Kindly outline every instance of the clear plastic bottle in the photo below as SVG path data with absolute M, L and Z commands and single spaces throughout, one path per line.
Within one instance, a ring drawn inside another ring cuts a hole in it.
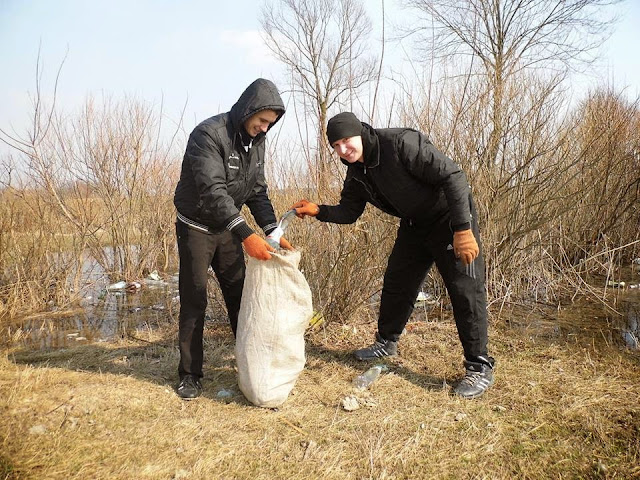
M 280 239 L 284 232 L 280 227 L 278 227 L 275 229 L 267 236 L 266 240 L 268 244 L 272 247 L 276 249 L 280 249 Z
M 277 226 L 267 237 L 267 243 L 271 246 L 276 249 L 280 247 L 280 239 L 291 220 L 295 217 L 296 213 L 295 209 L 291 209 L 284 214 L 279 221 Z
M 380 365 L 376 365 L 370 368 L 362 374 L 357 376 L 353 381 L 353 385 L 357 388 L 361 389 L 365 389 L 375 382 L 382 372 L 388 370 L 388 366 L 381 364 Z

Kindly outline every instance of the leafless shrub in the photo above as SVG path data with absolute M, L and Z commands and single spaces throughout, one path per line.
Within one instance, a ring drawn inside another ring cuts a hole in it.
M 640 233 L 640 111 L 638 101 L 630 102 L 611 89 L 601 89 L 592 93 L 580 104 L 568 126 L 571 132 L 571 151 L 580 160 L 572 166 L 575 180 L 569 192 L 568 200 L 573 208 L 561 220 L 562 235 L 558 242 L 563 250 L 564 265 L 582 275 L 593 273 L 610 276 L 619 274 L 618 267 L 629 262 L 637 256 Z
M 70 216 L 84 220 L 73 222 L 92 226 L 88 238 L 92 253 L 108 271 L 115 271 L 127 278 L 136 278 L 146 269 L 168 266 L 169 238 L 173 239 L 174 218 L 172 200 L 179 165 L 177 152 L 171 150 L 171 146 L 159 141 L 160 118 L 155 111 L 143 103 L 133 100 L 127 100 L 113 106 L 109 100 L 99 109 L 90 100 L 78 120 L 62 139 L 62 144 L 74 146 L 66 158 L 72 160 L 65 170 L 81 169 L 76 179 L 85 183 L 84 190 L 98 202 L 101 216 L 89 215 L 82 210 L 89 206 L 88 197 L 75 187 L 71 198 L 78 207 Z M 113 255 L 103 249 L 105 235 L 113 249 Z M 62 208 L 71 213 L 71 208 Z
M 161 140 L 161 112 L 140 101 L 128 99 L 118 103 L 105 99 L 99 107 L 93 99 L 88 99 L 82 111 L 74 116 L 68 116 L 57 109 L 55 105 L 47 106 L 42 102 L 38 77 L 31 126 L 23 136 L 0 131 L 0 140 L 12 147 L 16 156 L 2 159 L 3 169 L 12 173 L 19 166 L 20 174 L 3 189 L 1 251 L 3 302 L 10 300 L 16 305 L 33 305 L 39 308 L 55 291 L 53 304 L 60 306 L 73 300 L 72 292 L 78 292 L 83 262 L 88 254 L 98 261 L 105 271 L 126 279 L 136 279 L 147 270 L 167 267 L 174 243 L 172 195 L 179 165 L 171 143 Z
M 76 297 L 77 290 L 75 289 L 78 258 L 77 244 L 60 223 L 58 218 L 42 201 L 37 192 L 5 188 L 0 194 L 0 317 L 14 317 L 29 311 L 40 311 L 52 307 L 63 308 Z
M 561 83 L 562 77 L 544 77 L 534 73 L 522 73 L 505 84 L 505 96 L 508 106 L 497 161 L 488 165 L 484 160 L 491 137 L 490 97 L 481 77 L 463 76 L 448 80 L 432 89 L 428 98 L 418 96 L 423 103 L 412 102 L 403 109 L 404 121 L 429 133 L 435 144 L 460 163 L 468 174 L 478 204 L 488 269 L 487 276 L 492 302 L 514 301 L 528 298 L 536 301 L 556 303 L 579 292 L 593 294 L 584 276 L 589 273 L 612 275 L 612 267 L 630 261 L 633 248 L 618 250 L 615 262 L 606 261 L 609 252 L 621 246 L 633 246 L 638 239 L 638 103 L 625 103 L 620 96 L 610 91 L 598 91 L 569 114 Z
M 158 140 L 159 118 L 151 108 L 133 99 L 114 105 L 108 99 L 98 108 L 90 98 L 81 113 L 74 120 L 67 120 L 60 115 L 52 115 L 46 135 L 22 150 L 26 164 L 25 179 L 38 190 L 44 204 L 61 216 L 91 254 L 107 270 L 131 279 L 139 275 L 147 268 L 156 266 L 158 258 L 163 256 L 161 266 L 168 263 L 167 238 L 172 232 L 171 196 L 177 173 L 177 163 L 168 146 Z
M 579 119 L 589 118 L 583 107 L 570 116 L 564 86 L 567 72 L 587 61 L 600 40 L 606 36 L 613 22 L 607 11 L 598 16 L 592 15 L 593 9 L 616 3 L 606 0 L 559 2 L 552 0 L 531 0 L 524 2 L 473 0 L 460 2 L 415 0 L 407 3 L 425 16 L 417 28 L 431 47 L 421 53 L 432 56 L 432 68 L 448 73 L 412 96 L 402 110 L 405 122 L 427 132 L 436 144 L 463 166 L 469 176 L 479 208 L 488 268 L 488 282 L 491 300 L 502 302 L 525 298 L 553 302 L 579 291 L 589 292 L 584 278 L 574 268 L 576 256 L 593 254 L 592 249 L 585 247 L 584 230 L 591 232 L 586 236 L 603 239 L 598 230 L 609 231 L 607 246 L 600 242 L 597 257 L 622 245 L 633 245 L 637 237 L 637 178 L 628 178 L 631 154 L 621 151 L 634 144 L 632 113 L 638 106 L 632 106 L 614 122 L 607 112 L 617 111 L 611 104 L 590 109 L 592 129 L 585 136 Z M 623 194 L 603 200 L 603 192 L 613 189 Z M 583 203 L 600 206 L 600 211 L 578 207 Z M 618 168 L 603 165 L 603 158 L 609 159 Z M 604 122 L 613 133 L 597 123 Z M 613 143 L 622 147 L 613 152 Z M 610 146 L 603 151 L 603 142 Z

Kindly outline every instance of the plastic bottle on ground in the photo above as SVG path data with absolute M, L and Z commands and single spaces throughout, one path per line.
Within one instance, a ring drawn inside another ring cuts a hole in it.
M 361 389 L 365 389 L 375 382 L 382 372 L 388 370 L 388 366 L 380 364 L 382 365 L 376 365 L 370 368 L 362 374 L 357 376 L 353 381 L 353 385 L 357 388 Z

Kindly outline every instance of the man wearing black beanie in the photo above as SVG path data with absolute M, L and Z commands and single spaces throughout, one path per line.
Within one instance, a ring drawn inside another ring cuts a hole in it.
M 373 344 L 354 353 L 360 361 L 396 355 L 398 341 L 411 314 L 419 289 L 434 262 L 444 281 L 450 296 L 457 328 L 464 352 L 466 374 L 454 389 L 456 393 L 465 398 L 479 397 L 492 385 L 495 360 L 488 353 L 487 313 L 484 265 L 475 208 L 467 179 L 460 167 L 434 147 L 425 135 L 415 130 L 406 128 L 376 129 L 361 121 L 352 112 L 343 112 L 330 119 L 327 126 L 327 135 L 330 144 L 348 167 L 339 205 L 318 205 L 303 199 L 293 206 L 299 217 L 312 216 L 321 221 L 342 224 L 353 223 L 359 218 L 368 202 L 390 215 L 401 218 L 397 236 L 385 273 L 376 335 Z

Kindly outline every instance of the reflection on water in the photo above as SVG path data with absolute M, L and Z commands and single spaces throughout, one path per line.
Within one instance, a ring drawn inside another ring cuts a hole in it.
M 62 348 L 67 346 L 100 341 L 107 341 L 143 329 L 152 329 L 168 321 L 170 310 L 178 305 L 177 280 L 172 276 L 164 285 L 150 287 L 144 284 L 140 290 L 134 293 L 106 291 L 99 292 L 97 298 L 90 295 L 86 297 L 82 308 L 77 314 L 67 317 L 40 317 L 29 320 L 22 325 L 21 343 L 27 348 L 40 349 Z
M 526 319 L 513 319 L 512 324 L 525 331 L 531 338 L 554 341 L 558 340 L 574 342 L 585 345 L 601 345 L 616 346 L 636 350 L 640 349 L 640 293 L 637 289 L 619 292 L 615 312 L 601 304 L 593 303 L 578 303 L 564 308 L 555 315 L 532 315 Z
M 177 274 L 163 277 L 154 275 L 138 281 L 142 287 L 134 291 L 109 289 L 111 283 L 109 278 L 95 261 L 87 260 L 82 267 L 84 285 L 81 306 L 73 315 L 62 317 L 53 313 L 36 315 L 21 324 L 10 329 L 9 334 L 18 339 L 23 346 L 30 349 L 52 349 L 93 342 L 108 341 L 142 329 L 152 329 L 168 321 L 171 311 L 179 306 Z
M 111 281 L 95 261 L 88 260 L 82 267 L 85 284 L 81 307 L 74 315 L 63 317 L 57 316 L 53 313 L 37 315 L 18 326 L 11 327 L 8 333 L 25 347 L 31 349 L 53 349 L 86 343 L 106 341 L 125 336 L 140 330 L 153 329 L 175 316 L 179 306 L 177 274 L 162 277 L 154 275 L 138 280 L 142 287 L 133 291 L 109 288 Z M 509 324 L 523 331 L 532 338 L 551 341 L 569 341 L 586 345 L 603 344 L 636 350 L 640 349 L 640 288 L 617 291 L 616 313 L 597 302 L 577 304 L 563 308 L 555 314 L 533 313 L 509 319 Z
M 640 324 L 639 320 L 640 316 L 640 303 L 633 303 L 629 302 L 627 306 L 627 324 L 626 328 L 622 328 L 622 335 L 628 347 L 636 350 L 640 348 L 639 339 L 640 341 Z

